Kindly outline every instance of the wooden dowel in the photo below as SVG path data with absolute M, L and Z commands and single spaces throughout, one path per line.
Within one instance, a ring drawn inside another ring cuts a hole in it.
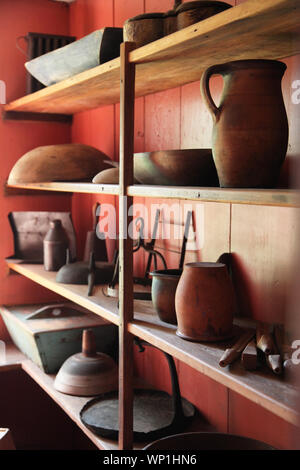
M 275 352 L 275 346 L 270 329 L 270 325 L 265 324 L 260 322 L 257 326 L 256 333 L 256 340 L 257 348 L 259 349 L 267 355 L 272 354 Z
M 274 334 L 276 346 L 281 357 L 282 361 L 283 368 L 286 369 L 286 368 L 290 369 L 293 365 L 291 358 L 292 353 L 291 348 L 287 343 L 286 335 L 285 333 L 284 326 L 279 324 L 274 326 Z
M 219 362 L 220 367 L 225 367 L 225 366 L 230 364 L 240 357 L 241 354 L 243 350 L 251 339 L 255 336 L 255 331 L 250 330 L 243 333 L 237 341 L 231 348 L 227 348 L 224 352 Z
M 275 374 L 280 375 L 282 372 L 282 361 L 280 355 L 281 354 L 270 354 L 265 356 L 266 358 L 266 362 L 268 366 Z

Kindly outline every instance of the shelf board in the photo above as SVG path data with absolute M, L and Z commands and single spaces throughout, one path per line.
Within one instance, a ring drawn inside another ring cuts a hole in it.
M 242 4 L 137 49 L 130 53 L 130 61 L 136 64 L 136 97 L 172 88 L 199 80 L 204 69 L 214 64 L 243 59 L 280 59 L 300 53 L 300 5 L 298 0 L 248 0 Z M 4 112 L 24 112 L 72 114 L 101 106 L 119 102 L 120 92 L 120 57 L 39 91 L 16 100 L 4 106 Z
M 119 195 L 119 186 L 115 184 L 97 184 L 86 182 L 42 182 L 40 183 L 33 183 L 11 184 L 7 185 L 8 188 L 16 188 L 28 190 L 35 190 L 46 191 L 61 192 L 84 193 L 96 194 L 100 194 Z
M 150 185 L 135 185 L 128 187 L 127 195 L 137 197 L 143 197 L 164 198 L 188 200 L 195 200 L 205 202 L 221 202 L 241 204 L 250 204 L 276 206 L 300 207 L 300 196 L 299 191 L 290 189 L 245 189 L 198 187 L 166 186 Z M 41 183 L 28 183 L 11 185 L 7 185 L 8 188 L 16 188 L 33 191 L 32 190 L 60 192 L 82 193 L 116 195 L 119 195 L 119 186 L 114 184 L 100 184 L 73 182 L 45 182 Z
M 134 320 L 129 326 L 129 331 L 133 334 L 157 347 L 190 366 L 194 369 L 238 393 L 294 425 L 299 425 L 299 415 L 293 405 L 299 397 L 297 391 L 287 379 L 275 375 L 267 369 L 252 371 L 246 371 L 238 360 L 233 366 L 221 368 L 218 363 L 224 350 L 228 347 L 228 343 L 197 343 L 184 340 L 176 335 L 176 327 L 160 321 L 152 306 L 152 302 L 146 301 L 135 301 L 134 312 L 135 310 Z
M 133 196 L 161 198 L 167 198 L 204 201 L 213 202 L 222 202 L 242 204 L 251 204 L 277 206 L 283 206 L 300 207 L 300 200 L 299 191 L 295 190 L 281 189 L 243 189 L 221 188 L 189 187 L 157 186 L 148 186 L 137 185 L 128 187 L 128 195 Z
M 8 267 L 12 270 L 51 290 L 73 302 L 85 308 L 111 322 L 119 326 L 119 317 L 117 304 L 118 300 L 113 298 L 109 298 L 104 295 L 102 285 L 95 286 L 92 297 L 87 295 L 87 285 L 73 285 L 57 283 L 55 279 L 57 273 L 53 272 L 45 271 L 43 265 L 23 264 L 23 261 L 11 260 L 6 260 Z
M 160 321 L 153 308 L 152 302 L 134 300 L 134 321 L 128 325 L 130 333 L 152 344 L 195 369 L 259 405 L 287 421 L 294 424 L 298 424 L 299 416 L 293 405 L 298 396 L 295 389 L 286 378 L 276 376 L 267 369 L 249 372 L 244 370 L 239 361 L 233 366 L 221 368 L 218 363 L 223 352 L 226 347 L 226 343 L 196 343 L 183 340 L 176 335 L 176 326 L 170 325 Z M 115 324 L 119 325 L 119 317 L 117 311 L 117 299 L 105 297 L 102 291 L 102 286 L 96 286 L 94 297 L 86 297 L 87 286 L 76 286 L 56 283 L 55 278 L 56 273 L 46 272 L 42 265 L 29 265 L 8 261 L 8 267 L 13 270 L 99 315 Z

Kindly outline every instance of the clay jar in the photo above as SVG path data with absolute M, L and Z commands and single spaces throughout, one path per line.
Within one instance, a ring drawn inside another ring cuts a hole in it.
M 179 269 L 167 269 L 165 270 L 157 270 L 150 273 L 152 277 L 152 285 L 151 289 L 152 301 L 154 307 L 160 319 L 165 322 L 176 325 L 177 321 L 175 307 L 175 295 L 177 287 L 180 277 L 183 271 Z
M 207 69 L 201 77 L 201 93 L 213 117 L 214 123 L 212 141 L 213 156 L 221 187 L 228 187 L 267 188 L 276 186 L 281 166 L 286 155 L 288 140 L 288 123 L 281 88 L 281 81 L 287 66 L 282 62 L 270 60 L 243 60 L 216 65 Z M 223 76 L 224 85 L 219 108 L 212 100 L 209 84 L 210 77 L 215 74 L 219 74 Z
M 176 334 L 184 339 L 192 341 L 216 341 L 226 339 L 232 337 L 233 317 L 235 310 L 235 297 L 232 283 L 225 264 L 221 263 L 210 263 L 198 262 L 185 264 L 183 272 L 178 284 L 175 297 L 175 304 L 178 326 Z
M 43 241 L 44 268 L 48 271 L 57 271 L 66 263 L 67 249 L 69 246 L 69 240 L 67 235 L 62 225 L 61 220 L 57 219 L 50 222 L 50 228 L 47 233 Z

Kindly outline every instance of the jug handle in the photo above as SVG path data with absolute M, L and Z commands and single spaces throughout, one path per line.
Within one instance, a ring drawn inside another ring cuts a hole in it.
M 210 90 L 209 83 L 211 76 L 215 74 L 220 74 L 223 68 L 223 64 L 218 64 L 210 67 L 203 72 L 200 82 L 200 89 L 202 96 L 210 111 L 214 117 L 216 121 L 218 120 L 221 112 L 220 108 L 217 107 L 212 98 Z

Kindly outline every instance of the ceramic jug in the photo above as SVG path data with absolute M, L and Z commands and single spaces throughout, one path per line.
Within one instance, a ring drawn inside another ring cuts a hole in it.
M 213 155 L 221 187 L 230 187 L 265 188 L 276 187 L 280 169 L 286 155 L 288 140 L 288 122 L 281 89 L 281 81 L 286 68 L 284 63 L 273 60 L 241 60 L 213 66 L 207 69 L 201 77 L 201 93 L 213 117 L 214 123 L 212 141 Z M 224 85 L 219 107 L 213 101 L 210 90 L 210 77 L 215 74 L 219 74 L 223 76 Z
M 196 263 L 186 263 L 177 287 L 175 297 L 175 306 L 178 326 L 176 334 L 184 339 L 194 341 L 216 341 L 226 339 L 232 337 L 233 317 L 236 312 L 236 305 L 233 287 L 226 265 L 222 263 L 212 263 L 196 262 Z

